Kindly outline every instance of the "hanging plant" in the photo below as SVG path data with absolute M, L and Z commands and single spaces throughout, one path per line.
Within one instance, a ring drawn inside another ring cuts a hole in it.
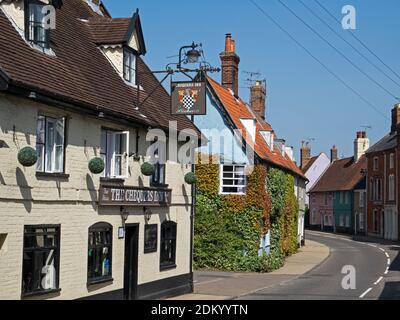
M 148 176 L 152 176 L 155 172 L 155 166 L 148 162 L 146 162 L 141 165 L 141 171 L 143 175 Z
M 196 174 L 192 172 L 188 172 L 185 176 L 184 179 L 186 183 L 191 185 L 196 183 L 197 182 L 197 178 Z
M 36 163 L 38 159 L 38 155 L 36 151 L 36 150 L 31 147 L 23 147 L 18 153 L 18 159 L 19 163 L 25 167 L 30 167 L 36 164 Z
M 95 174 L 99 174 L 103 172 L 105 167 L 105 165 L 103 159 L 99 157 L 95 157 L 89 161 L 88 167 L 91 173 Z

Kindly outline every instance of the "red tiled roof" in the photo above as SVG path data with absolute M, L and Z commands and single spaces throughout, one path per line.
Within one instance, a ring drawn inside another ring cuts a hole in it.
M 191 122 L 184 116 L 171 116 L 169 111 L 170 105 L 170 97 L 163 87 L 158 85 L 158 81 L 153 74 L 148 73 L 149 69 L 140 57 L 138 60 L 138 70 L 141 74 L 139 81 L 144 90 L 141 94 L 141 102 L 156 87 L 155 92 L 140 109 L 136 111 L 137 90 L 126 84 L 94 42 L 88 22 L 93 19 L 110 20 L 106 18 L 100 18 L 83 0 L 69 0 L 63 2 L 61 9 L 57 9 L 57 28 L 50 31 L 50 45 L 56 56 L 50 56 L 31 48 L 14 28 L 4 13 L 0 9 L 0 71 L 8 75 L 10 86 L 31 90 L 45 96 L 75 105 L 85 109 L 103 112 L 134 123 L 168 129 L 168 120 L 177 120 L 179 130 L 190 128 L 197 130 Z M 123 19 L 111 19 L 123 28 L 127 22 Z
M 256 135 L 254 145 L 254 152 L 262 159 L 274 165 L 282 168 L 290 172 L 307 180 L 303 173 L 289 157 L 285 152 L 283 157 L 281 153 L 276 147 L 272 152 L 260 132 L 264 130 L 272 131 L 271 125 L 255 115 L 247 104 L 243 101 L 235 98 L 229 90 L 221 85 L 208 76 L 208 81 L 220 101 L 236 127 L 242 131 L 244 139 L 250 144 L 252 144 L 251 137 L 247 134 L 245 128 L 240 120 L 244 118 L 249 119 L 253 118 L 256 119 Z
M 357 184 L 364 176 L 362 171 L 367 169 L 367 164 L 366 155 L 363 155 L 356 164 L 354 161 L 354 157 L 347 158 L 338 160 L 332 163 L 330 167 L 326 171 L 310 192 L 323 192 L 344 191 L 348 191 L 353 189 Z
M 94 42 L 98 44 L 122 44 L 125 40 L 131 20 L 131 18 L 96 18 L 89 19 L 88 25 Z

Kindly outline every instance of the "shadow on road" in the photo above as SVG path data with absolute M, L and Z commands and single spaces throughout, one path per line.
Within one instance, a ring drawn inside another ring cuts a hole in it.
M 381 300 L 399 300 L 400 298 L 400 281 L 390 281 L 390 277 L 389 277 L 384 286 L 384 288 L 379 298 Z M 400 250 L 398 247 L 394 247 L 389 249 L 398 251 L 396 258 L 394 259 L 389 268 L 390 273 L 391 272 L 396 271 L 400 271 Z

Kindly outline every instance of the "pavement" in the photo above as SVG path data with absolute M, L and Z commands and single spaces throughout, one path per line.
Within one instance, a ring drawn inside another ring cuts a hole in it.
M 184 295 L 172 298 L 169 300 L 229 300 L 238 299 L 292 280 L 314 269 L 329 257 L 330 253 L 329 247 L 321 243 L 312 240 L 308 240 L 305 247 L 300 248 L 298 253 L 287 258 L 284 266 L 280 269 L 270 273 L 235 273 L 207 271 L 196 271 L 194 275 L 195 288 L 193 294 Z

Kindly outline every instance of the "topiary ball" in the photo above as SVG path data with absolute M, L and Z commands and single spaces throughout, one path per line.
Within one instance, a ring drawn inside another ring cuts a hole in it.
M 191 172 L 190 172 L 185 175 L 184 179 L 186 183 L 191 185 L 196 183 L 197 181 L 197 177 L 195 173 Z
M 88 167 L 91 173 L 95 174 L 99 174 L 103 172 L 105 167 L 105 164 L 102 158 L 98 157 L 95 157 L 89 161 Z
M 25 167 L 30 167 L 36 164 L 38 157 L 37 151 L 31 147 L 23 147 L 18 153 L 18 159 L 19 163 Z
M 141 171 L 143 175 L 148 176 L 152 176 L 155 172 L 155 166 L 148 162 L 146 162 L 141 165 Z

